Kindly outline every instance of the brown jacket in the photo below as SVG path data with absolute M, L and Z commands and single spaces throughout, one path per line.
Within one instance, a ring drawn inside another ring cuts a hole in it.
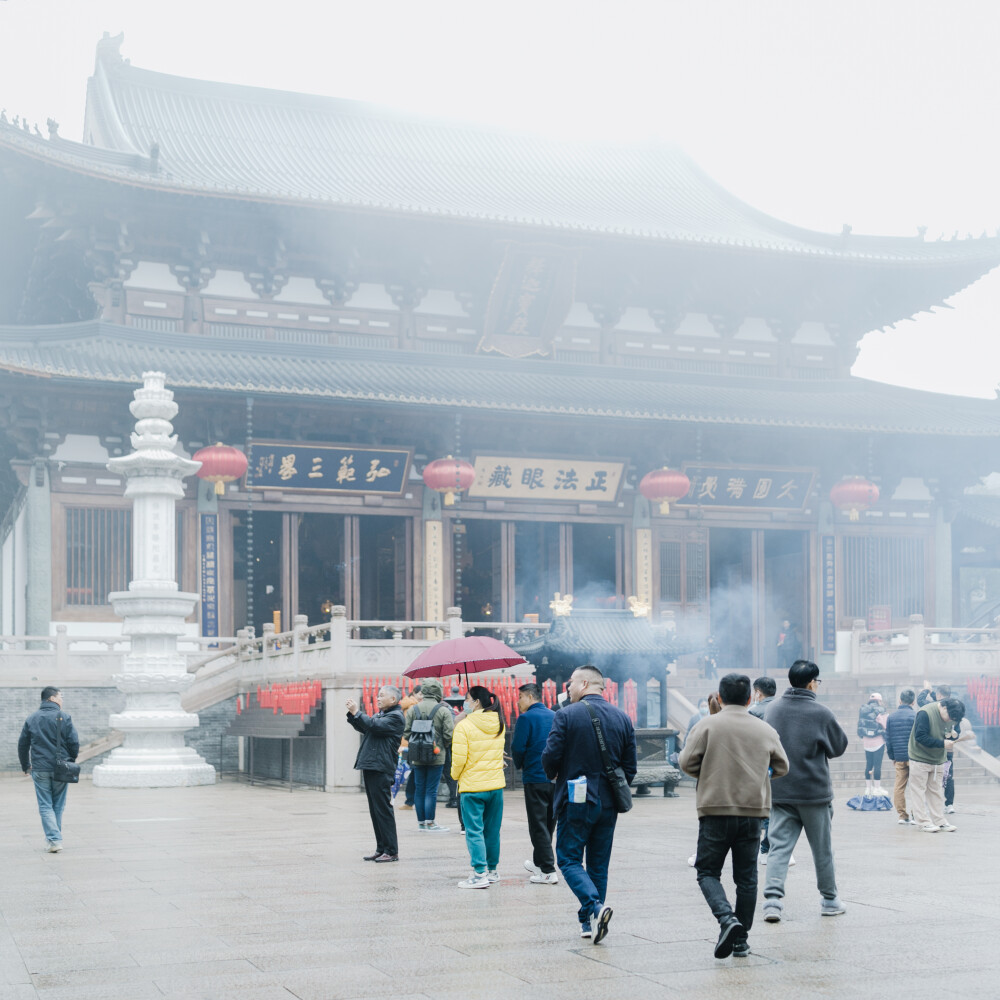
M 723 815 L 768 817 L 771 806 L 769 767 L 776 778 L 788 772 L 788 760 L 776 731 L 765 722 L 749 714 L 745 706 L 724 705 L 720 713 L 703 718 L 692 730 L 678 762 L 683 771 L 698 778 L 696 808 L 699 816 Z

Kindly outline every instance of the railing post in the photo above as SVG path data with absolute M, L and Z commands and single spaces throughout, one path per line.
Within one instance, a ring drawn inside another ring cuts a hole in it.
M 446 611 L 446 615 L 448 630 L 448 638 L 452 639 L 457 638 L 461 638 L 464 634 L 462 626 L 461 609 L 457 607 L 449 607 Z
M 59 623 L 56 627 L 55 648 L 56 676 L 64 676 L 68 670 L 69 664 L 69 646 L 67 632 L 67 626 Z
M 912 614 L 909 619 L 910 625 L 908 631 L 908 657 L 910 678 L 923 678 L 925 670 L 926 651 L 925 646 L 925 629 L 922 614 Z
M 267 662 L 274 652 L 274 638 L 275 628 L 273 622 L 265 622 L 262 627 L 262 643 L 261 647 L 263 674 L 265 678 L 269 676 L 269 671 Z
M 308 626 L 308 616 L 299 614 L 293 617 L 292 639 L 293 651 L 293 669 L 294 675 L 297 679 L 299 673 L 300 655 L 300 647 L 305 644 L 304 639 L 304 634 Z
M 865 620 L 861 619 L 854 619 L 852 623 L 851 640 L 851 673 L 857 675 L 862 674 L 861 653 L 861 648 L 862 636 L 866 626 Z
M 336 673 L 338 668 L 342 671 L 348 667 L 348 634 L 346 610 L 346 606 L 336 605 L 331 608 L 330 633 L 330 648 L 332 672 Z

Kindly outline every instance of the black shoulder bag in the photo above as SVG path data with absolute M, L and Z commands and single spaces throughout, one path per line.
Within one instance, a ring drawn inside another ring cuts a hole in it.
M 611 760 L 604 738 L 598 715 L 589 704 L 584 703 L 591 718 L 600 749 L 606 776 L 611 786 L 615 808 L 618 813 L 623 813 L 631 810 L 633 803 L 631 791 L 623 769 L 619 767 L 613 767 Z
M 62 729 L 63 717 L 58 715 L 58 724 L 57 752 L 53 774 L 53 780 L 65 783 L 78 783 L 81 769 L 80 765 L 67 759 L 65 750 L 63 746 Z

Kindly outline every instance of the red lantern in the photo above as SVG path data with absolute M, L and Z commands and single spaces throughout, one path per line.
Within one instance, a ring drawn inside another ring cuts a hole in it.
M 868 509 L 879 500 L 879 491 L 876 485 L 861 476 L 846 476 L 830 490 L 830 499 L 834 506 L 839 510 L 848 512 L 850 521 L 859 521 L 859 511 Z
M 467 490 L 471 486 L 475 476 L 475 469 L 469 462 L 449 456 L 444 459 L 438 459 L 428 464 L 423 471 L 423 481 L 430 488 L 443 494 L 443 502 L 447 507 L 454 504 L 455 493 Z
M 193 460 L 201 462 L 201 467 L 196 474 L 199 478 L 215 484 L 215 493 L 222 496 L 225 491 L 225 484 L 239 479 L 246 473 L 248 465 L 247 457 L 240 449 L 220 443 L 200 449 L 192 456 Z
M 640 493 L 651 502 L 659 502 L 661 514 L 669 514 L 669 503 L 683 499 L 691 489 L 690 479 L 682 472 L 665 467 L 646 473 L 639 485 Z

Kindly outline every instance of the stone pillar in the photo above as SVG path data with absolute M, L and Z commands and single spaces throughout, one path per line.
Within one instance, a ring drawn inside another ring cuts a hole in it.
M 171 421 L 179 410 L 161 372 L 143 373 L 143 388 L 136 390 L 130 409 L 137 420 L 132 438 L 133 453 L 109 460 L 108 468 L 126 479 L 125 495 L 133 500 L 133 577 L 126 592 L 111 593 L 110 600 L 115 612 L 124 619 L 123 632 L 132 642 L 124 663 L 124 672 L 116 677 L 117 687 L 127 696 L 124 712 L 110 716 L 110 727 L 124 732 L 124 742 L 93 773 L 94 785 L 106 787 L 153 787 L 213 784 L 216 770 L 184 743 L 184 732 L 199 725 L 198 715 L 183 711 L 180 695 L 195 679 L 187 671 L 185 657 L 177 650 L 177 638 L 185 633 L 185 620 L 198 602 L 198 594 L 180 592 L 176 580 L 175 535 L 175 503 L 183 494 L 182 480 L 196 471 L 200 464 L 178 456 Z
M 39 458 L 34 461 L 28 470 L 28 481 L 25 500 L 26 554 L 25 633 L 31 636 L 49 636 L 52 613 L 52 559 L 57 556 L 52 551 L 50 478 L 46 460 Z M 59 553 L 58 558 L 64 558 L 66 553 Z
M 934 540 L 935 578 L 935 627 L 944 628 L 953 627 L 952 544 L 952 531 L 951 524 L 946 518 L 944 508 L 939 508 L 936 514 Z
M 925 675 L 926 652 L 925 644 L 926 638 L 923 616 L 918 614 L 914 614 L 909 617 L 908 640 L 908 660 L 911 683 L 915 683 Z

